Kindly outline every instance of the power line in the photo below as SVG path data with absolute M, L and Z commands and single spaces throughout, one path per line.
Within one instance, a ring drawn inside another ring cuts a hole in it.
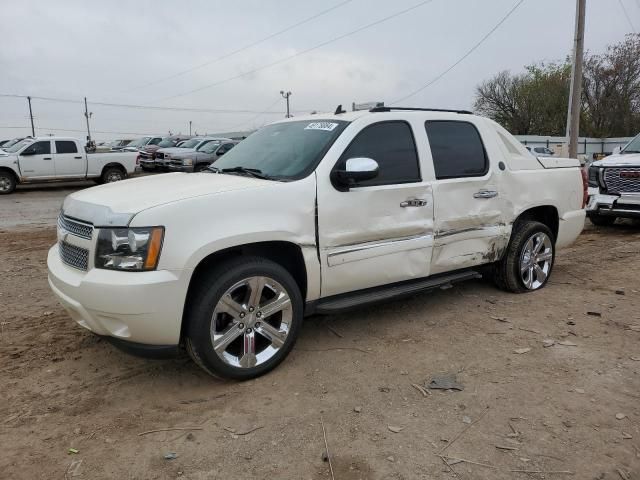
M 228 128 L 230 130 L 235 130 L 242 127 L 247 126 L 251 124 L 265 113 L 270 110 L 277 104 L 280 102 L 280 99 L 278 98 L 270 105 L 264 110 L 266 111 L 255 116 L 248 120 L 241 122 L 243 123 L 236 124 Z
M 151 133 L 129 132 L 107 131 L 92 130 L 93 133 L 108 134 L 131 135 L 139 135 L 143 136 L 148 135 L 156 135 Z M 43 127 L 39 127 L 39 130 L 53 131 L 70 132 L 84 132 L 87 130 L 77 129 L 69 129 L 57 128 Z M 29 126 L 12 126 L 0 125 L 0 129 L 29 129 Z
M 506 21 L 525 0 L 519 0 L 495 26 L 486 34 L 470 49 L 460 58 L 449 67 L 437 76 L 421 87 L 407 95 L 391 102 L 392 105 L 405 100 L 419 93 L 435 83 L 447 74 L 474 52 L 478 48 Z
M 628 22 L 630 26 L 632 31 L 635 33 L 637 33 L 637 32 L 626 9 L 622 0 L 618 0 L 619 3 Z
M 237 75 L 223 79 L 189 91 L 160 99 L 158 102 L 162 102 L 168 100 L 181 97 L 202 91 L 246 76 L 282 63 L 320 48 L 327 45 L 385 22 L 399 16 L 407 13 L 433 1 L 434 0 L 424 0 L 412 6 L 346 33 L 338 36 L 309 48 L 267 64 L 257 67 Z
M 213 64 L 254 47 L 277 36 L 322 16 L 347 4 L 354 0 L 346 0 L 332 7 L 322 11 L 294 24 L 288 26 L 283 29 L 269 35 L 245 46 L 230 52 L 214 59 L 168 76 L 134 88 L 129 91 L 132 91 L 158 84 L 166 81 L 172 79 L 182 76 L 186 74 Z
M 174 111 L 180 111 L 202 113 L 227 114 L 280 114 L 283 112 L 277 111 L 261 112 L 256 110 L 236 109 L 208 109 L 181 107 L 142 105 L 99 102 L 89 101 L 90 105 L 121 108 L 153 110 Z M 83 100 L 77 100 L 52 97 L 30 96 L 32 100 L 36 99 L 38 100 L 64 103 L 83 104 Z M 28 95 L 10 94 L 0 93 L 0 97 L 19 98 L 28 98 Z

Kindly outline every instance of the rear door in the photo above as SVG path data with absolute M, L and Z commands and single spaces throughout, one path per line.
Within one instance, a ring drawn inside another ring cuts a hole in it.
M 19 157 L 20 169 L 23 177 L 30 179 L 44 179 L 55 178 L 55 173 L 51 142 L 50 140 L 41 140 L 33 143 L 21 152 Z
M 55 147 L 54 160 L 56 176 L 62 178 L 84 177 L 86 173 L 86 161 L 84 152 L 79 151 L 77 142 L 72 140 L 54 140 Z
M 364 157 L 375 160 L 379 166 L 379 173 L 376 178 L 358 183 L 347 191 L 341 191 L 331 181 L 329 172 L 318 169 L 318 231 L 322 269 L 322 297 L 428 276 L 432 242 L 433 201 L 430 183 L 423 180 L 415 139 L 411 125 L 402 119 L 372 122 L 357 132 L 335 164 L 333 170 L 344 169 L 346 159 Z
M 505 226 L 504 210 L 496 176 L 497 166 L 491 163 L 477 125 L 470 119 L 466 120 L 426 120 L 424 127 L 426 131 L 434 166 L 435 178 L 433 184 L 435 233 L 431 273 L 439 273 L 497 261 L 507 244 L 509 229 Z

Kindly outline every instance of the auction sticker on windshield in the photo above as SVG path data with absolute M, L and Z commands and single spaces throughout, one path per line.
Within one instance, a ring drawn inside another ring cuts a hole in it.
M 328 122 L 316 122 L 308 124 L 305 128 L 305 130 L 314 130 L 333 131 L 338 125 L 338 123 Z

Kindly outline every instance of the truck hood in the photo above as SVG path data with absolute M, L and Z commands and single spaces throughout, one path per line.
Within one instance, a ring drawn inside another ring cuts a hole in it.
M 169 147 L 171 148 L 166 148 L 158 149 L 157 152 L 160 152 L 165 154 L 169 154 L 186 153 L 193 152 L 196 150 L 193 148 L 187 148 L 173 147 Z
M 170 173 L 131 179 L 90 188 L 76 192 L 66 197 L 63 206 L 63 211 L 65 215 L 94 224 L 96 226 L 127 226 L 135 214 L 147 209 L 165 204 L 200 196 L 223 194 L 231 191 L 255 189 L 270 185 L 272 181 L 234 175 L 206 173 Z
M 612 155 L 608 156 L 601 160 L 593 162 L 591 165 L 596 167 L 619 166 L 640 166 L 640 154 L 633 154 L 624 154 Z

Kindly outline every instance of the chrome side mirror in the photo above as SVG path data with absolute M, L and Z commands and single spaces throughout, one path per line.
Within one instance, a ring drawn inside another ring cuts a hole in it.
M 373 159 L 365 157 L 354 157 L 346 160 L 344 170 L 335 170 L 335 179 L 340 186 L 348 188 L 352 186 L 356 186 L 358 182 L 372 179 L 378 176 L 379 170 L 378 163 Z

